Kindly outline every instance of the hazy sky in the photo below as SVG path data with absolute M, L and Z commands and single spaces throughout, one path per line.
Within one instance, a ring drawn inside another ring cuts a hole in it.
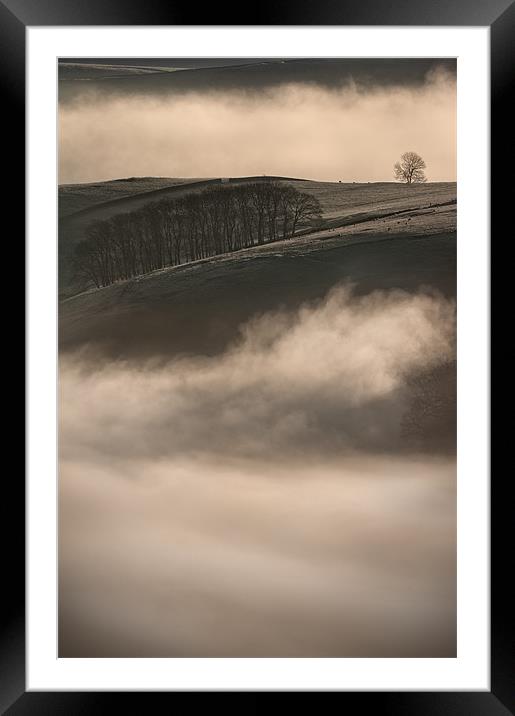
M 60 65 L 60 183 L 88 182 L 133 176 L 205 177 L 271 174 L 326 180 L 359 181 L 393 181 L 392 167 L 403 151 L 414 150 L 426 160 L 428 181 L 454 181 L 456 177 L 456 76 L 454 60 L 242 60 L 127 60 L 124 68 L 119 59 L 91 60 L 79 67 L 70 60 Z M 162 66 L 166 71 L 149 74 L 127 69 L 130 65 Z M 100 64 L 116 65 L 115 69 L 101 69 Z M 175 67 L 188 67 L 179 71 L 170 71 Z

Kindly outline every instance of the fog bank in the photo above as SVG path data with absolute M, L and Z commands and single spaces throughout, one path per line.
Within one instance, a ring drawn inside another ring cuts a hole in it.
M 447 657 L 455 656 L 455 469 L 452 461 L 367 459 L 289 468 L 257 463 L 236 465 L 168 460 L 97 466 L 63 462 L 60 498 L 60 656 L 181 656 L 284 657 L 288 656 Z
M 59 552 L 60 582 L 60 656 L 454 656 L 455 648 L 455 459 L 426 453 L 401 453 L 409 376 L 447 363 L 454 355 L 454 305 L 436 296 L 378 292 L 358 300 L 349 287 L 338 287 L 323 300 L 292 313 L 268 313 L 243 327 L 240 340 L 221 357 L 177 359 L 163 366 L 113 363 L 101 368 L 83 362 L 80 357 L 63 356 L 60 365 L 60 491 Z
M 111 455 L 115 458 L 215 455 L 278 459 L 362 450 L 386 451 L 399 448 L 401 418 L 407 407 L 406 381 L 413 372 L 430 369 L 454 359 L 454 303 L 424 292 L 414 296 L 401 291 L 379 291 L 357 298 L 348 284 L 332 289 L 325 298 L 302 306 L 298 311 L 269 312 L 242 326 L 240 339 L 220 357 L 181 357 L 160 368 L 151 362 L 135 367 L 114 362 L 90 373 L 80 358 L 63 356 L 60 382 L 62 395 L 61 419 L 63 435 L 62 456 L 76 459 L 79 454 L 89 459 Z
M 331 181 L 393 181 L 393 164 L 404 151 L 414 150 L 426 160 L 428 181 L 456 181 L 456 84 L 454 74 L 438 69 L 429 72 L 423 85 L 357 87 L 351 80 L 346 87 L 332 88 L 296 82 L 247 93 L 241 89 L 170 92 L 150 96 L 107 94 L 84 90 L 73 103 L 61 103 L 59 111 L 59 183 L 90 182 L 130 176 L 207 177 L 255 175 L 279 175 Z

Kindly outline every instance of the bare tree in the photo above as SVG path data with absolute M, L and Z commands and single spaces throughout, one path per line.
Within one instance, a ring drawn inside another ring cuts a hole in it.
M 292 187 L 268 182 L 254 182 L 241 186 L 212 188 L 177 199 L 168 199 L 150 203 L 132 212 L 119 214 L 108 220 L 92 223 L 87 227 L 85 240 L 75 248 L 75 275 L 84 287 L 93 284 L 97 288 L 162 268 L 268 242 L 293 237 L 296 231 L 314 225 L 321 218 L 321 208 L 317 199 Z
M 291 226 L 290 237 L 293 237 L 297 229 L 298 225 L 308 225 L 320 220 L 321 216 L 321 210 L 319 201 L 314 197 L 306 193 L 302 193 L 294 189 L 289 195 L 288 200 L 291 219 Z
M 424 171 L 426 165 L 423 159 L 415 152 L 410 151 L 405 153 L 401 156 L 401 160 L 394 165 L 394 175 L 397 180 L 408 184 L 415 183 L 423 183 L 427 181 Z

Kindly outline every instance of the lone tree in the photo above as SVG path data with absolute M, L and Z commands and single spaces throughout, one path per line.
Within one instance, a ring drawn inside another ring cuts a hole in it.
M 408 184 L 415 183 L 423 183 L 427 181 L 424 171 L 426 165 L 423 159 L 416 153 L 409 151 L 411 152 L 406 152 L 401 156 L 401 160 L 394 165 L 394 175 L 397 180 Z

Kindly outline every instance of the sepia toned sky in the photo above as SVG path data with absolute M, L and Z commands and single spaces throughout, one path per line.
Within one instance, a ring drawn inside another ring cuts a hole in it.
M 134 176 L 209 177 L 271 174 L 331 181 L 393 181 L 393 165 L 403 151 L 416 151 L 426 160 L 428 181 L 456 181 L 456 60 L 404 59 L 288 60 L 158 59 L 108 60 L 62 60 L 59 69 L 59 184 L 89 182 Z

